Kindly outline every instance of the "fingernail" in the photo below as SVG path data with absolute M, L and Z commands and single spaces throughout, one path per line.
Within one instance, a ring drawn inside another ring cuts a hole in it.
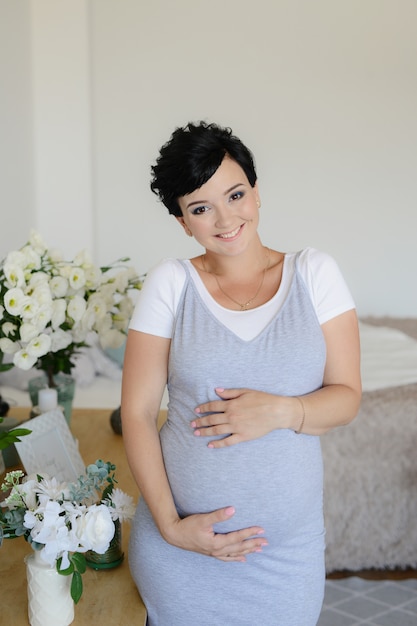
M 194 428 L 196 427 L 196 422 L 194 421 L 192 422 L 191 423 L 191 427 Z
M 224 392 L 225 389 L 220 387 L 218 387 L 214 389 L 216 390 L 214 391 L 219 392 Z
M 232 515 L 236 512 L 235 511 L 234 507 L 230 506 L 226 508 L 225 511 L 227 515 Z
M 194 432 L 194 436 L 198 436 L 197 437 L 201 435 L 200 431 L 199 430 L 195 430 Z
M 199 414 L 200 413 L 201 413 L 200 409 L 198 408 L 197 407 L 194 411 L 194 412 Z

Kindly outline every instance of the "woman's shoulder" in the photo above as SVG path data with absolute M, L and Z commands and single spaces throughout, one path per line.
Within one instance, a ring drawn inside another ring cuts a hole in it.
M 287 261 L 305 278 L 309 277 L 310 279 L 322 277 L 329 273 L 331 274 L 338 271 L 338 266 L 333 256 L 326 252 L 313 247 L 307 247 L 295 252 L 290 252 L 286 254 Z

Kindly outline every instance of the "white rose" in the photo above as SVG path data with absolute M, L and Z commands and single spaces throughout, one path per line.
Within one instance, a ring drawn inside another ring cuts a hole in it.
M 109 509 L 106 505 L 101 504 L 90 506 L 83 520 L 82 525 L 78 527 L 77 532 L 81 544 L 87 546 L 87 549 L 93 550 L 99 554 L 103 554 L 107 550 L 114 535 L 115 527 Z

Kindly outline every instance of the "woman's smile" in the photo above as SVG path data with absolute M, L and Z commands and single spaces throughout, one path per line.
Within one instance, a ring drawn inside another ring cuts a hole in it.
M 227 233 L 221 233 L 216 235 L 217 238 L 223 239 L 230 240 L 235 238 L 240 234 L 241 230 L 244 226 L 244 224 L 243 224 L 232 231 L 230 231 Z

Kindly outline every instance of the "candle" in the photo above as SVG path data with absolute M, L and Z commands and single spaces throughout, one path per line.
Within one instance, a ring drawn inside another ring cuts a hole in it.
M 57 408 L 58 401 L 57 394 L 57 390 L 53 388 L 46 388 L 44 389 L 40 389 L 38 393 L 38 406 L 40 413 L 43 413 Z

